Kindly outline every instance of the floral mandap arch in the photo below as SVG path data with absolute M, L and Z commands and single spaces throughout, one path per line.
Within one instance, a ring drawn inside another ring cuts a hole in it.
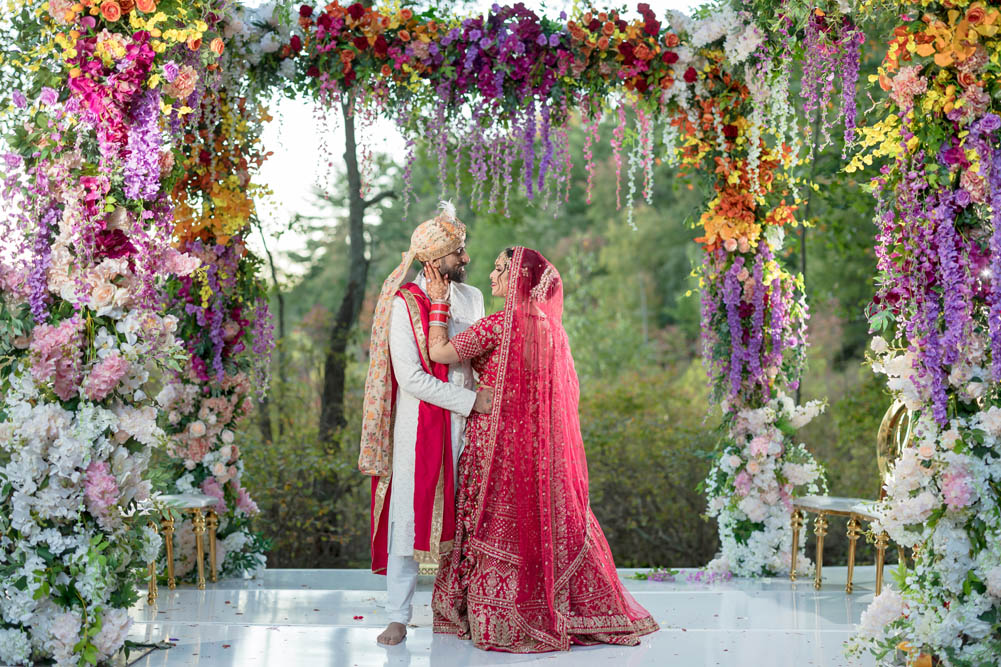
M 775 259 L 800 204 L 798 166 L 807 158 L 789 92 L 793 61 L 806 59 L 801 87 L 807 113 L 837 106 L 856 154 L 847 169 L 878 159 L 885 166 L 873 185 L 879 211 L 880 292 L 871 313 L 873 325 L 889 335 L 875 339 L 873 366 L 916 413 L 916 433 L 887 481 L 881 524 L 900 544 L 921 546 L 916 562 L 866 612 L 856 645 L 884 655 L 902 642 L 961 666 L 998 653 L 1001 596 L 1000 421 L 996 386 L 1001 362 L 1001 236 L 1001 154 L 998 150 L 998 7 L 992 2 L 862 4 L 723 0 L 687 16 L 660 17 L 640 3 L 637 17 L 587 7 L 551 20 L 515 4 L 468 19 L 398 7 L 271 4 L 252 10 L 224 0 L 12 0 L 2 57 L 10 97 L 4 124 L 5 245 L 0 253 L 0 443 L 6 462 L 0 472 L 0 662 L 16 664 L 46 657 L 66 665 L 107 659 L 123 644 L 140 569 L 160 551 L 160 538 L 147 525 L 151 499 L 146 471 L 152 447 L 162 446 L 175 461 L 174 490 L 200 489 L 223 501 L 224 573 L 261 568 L 263 545 L 249 526 L 256 507 L 244 486 L 234 425 L 252 406 L 252 387 L 264 388 L 273 335 L 256 261 L 243 244 L 254 218 L 254 173 L 265 158 L 258 139 L 268 114 L 260 102 L 271 89 L 311 95 L 323 106 L 345 101 L 363 126 L 379 114 L 390 115 L 409 138 L 408 166 L 419 136 L 437 151 L 443 189 L 465 167 L 474 177 L 470 200 L 480 210 L 504 210 L 512 188 L 552 205 L 567 196 L 571 163 L 566 124 L 576 114 L 587 127 L 586 172 L 603 113 L 619 121 L 610 139 L 628 217 L 637 191 L 649 199 L 656 158 L 712 177 L 700 234 L 704 359 L 726 426 L 706 487 L 709 513 L 718 519 L 723 550 L 712 566 L 744 575 L 776 574 L 790 567 L 790 497 L 823 486 L 822 468 L 792 436 L 822 408 L 792 401 L 805 356 L 807 311 L 800 281 Z M 878 84 L 890 93 L 856 130 L 854 92 L 863 37 L 858 20 L 897 16 Z M 834 100 L 834 77 L 842 78 L 842 99 Z

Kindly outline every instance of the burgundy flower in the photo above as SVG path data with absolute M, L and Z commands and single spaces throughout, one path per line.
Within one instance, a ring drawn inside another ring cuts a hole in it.
M 662 56 L 662 61 L 666 64 L 673 64 L 677 62 L 679 58 L 678 54 L 672 51 L 665 51 Z
M 317 77 L 320 75 L 320 71 L 317 66 L 313 65 L 308 68 L 306 72 L 307 76 L 313 77 Z
M 374 52 L 377 57 L 384 58 L 388 51 L 389 46 L 387 41 L 381 33 L 377 38 L 373 46 Z
M 349 15 L 356 21 L 360 20 L 365 13 L 365 9 L 361 3 L 353 3 L 347 10 Z
M 660 31 L 660 23 L 655 20 L 647 20 L 645 23 L 644 29 L 647 35 L 652 36 L 657 36 Z
M 304 18 L 308 18 L 312 16 L 313 12 L 313 8 L 308 5 L 301 5 L 299 12 L 300 16 Z
M 293 35 L 290 40 L 289 45 L 290 48 L 293 53 L 299 53 L 302 48 L 302 43 L 301 38 L 297 35 Z
M 690 67 L 684 72 L 683 78 L 686 83 L 694 83 L 697 78 L 697 73 L 694 67 Z
M 360 51 L 364 52 L 368 48 L 369 44 L 368 39 L 363 36 L 358 36 L 353 39 L 353 45 Z
M 104 258 L 117 259 L 123 257 L 129 257 L 137 252 L 136 248 L 130 241 L 123 231 L 119 229 L 101 230 L 97 232 L 95 242 L 97 258 Z
M 597 33 L 602 27 L 602 23 L 597 18 L 593 18 L 587 26 L 589 31 L 593 33 Z
M 730 124 L 724 126 L 723 133 L 725 137 L 732 140 L 736 138 L 738 134 L 738 130 L 737 126 Z

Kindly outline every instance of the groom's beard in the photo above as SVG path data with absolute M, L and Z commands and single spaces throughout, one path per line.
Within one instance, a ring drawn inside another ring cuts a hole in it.
M 456 266 L 442 273 L 442 274 L 454 283 L 464 283 L 466 276 L 465 266 Z

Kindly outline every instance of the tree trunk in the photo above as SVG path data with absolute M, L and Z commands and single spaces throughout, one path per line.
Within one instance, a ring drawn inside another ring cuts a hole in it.
M 322 442 L 329 443 L 336 430 L 345 425 L 344 406 L 346 352 L 350 334 L 358 317 L 365 293 L 369 266 L 364 235 L 364 214 L 368 204 L 361 195 L 361 176 L 358 162 L 354 120 L 350 107 L 350 98 L 344 98 L 341 103 L 345 135 L 345 152 L 344 156 L 348 184 L 349 268 L 348 282 L 332 326 L 325 358 L 319 429 L 319 436 Z
M 279 392 L 284 391 L 286 380 L 286 367 L 283 347 L 286 335 L 285 324 L 285 307 L 284 296 L 278 281 L 276 268 L 273 257 L 267 245 L 267 241 L 262 228 L 258 227 L 262 240 L 263 247 L 268 260 L 278 306 L 278 337 L 276 341 L 276 346 L 279 384 L 278 388 Z M 265 442 L 273 442 L 274 435 L 270 411 L 270 401 L 267 393 L 260 403 L 258 414 L 259 426 Z M 278 435 L 282 434 L 285 427 L 279 418 L 278 423 Z M 279 400 L 279 406 L 283 402 Z

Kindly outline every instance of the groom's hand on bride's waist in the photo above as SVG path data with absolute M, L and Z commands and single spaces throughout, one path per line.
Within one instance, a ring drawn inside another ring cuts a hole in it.
M 478 390 L 475 402 L 474 401 L 473 412 L 488 414 L 492 411 L 493 397 L 493 389 L 488 387 Z

